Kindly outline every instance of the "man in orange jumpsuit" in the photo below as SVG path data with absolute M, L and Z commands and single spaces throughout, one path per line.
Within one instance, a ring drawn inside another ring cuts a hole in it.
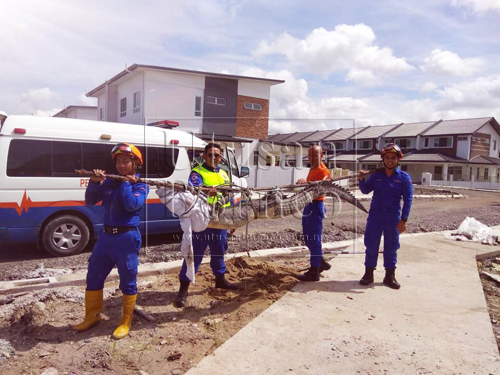
M 323 225 L 322 223 L 326 213 L 325 202 L 325 196 L 321 196 L 306 206 L 303 211 L 302 222 L 304 241 L 310 252 L 310 268 L 305 274 L 296 277 L 302 281 L 319 281 L 319 277 L 320 273 L 331 268 L 331 265 L 323 259 L 322 244 L 321 240 Z M 296 184 L 304 184 L 308 182 L 325 180 L 330 178 L 330 172 L 326 166 L 322 162 L 323 153 L 321 147 L 317 145 L 312 145 L 308 151 L 308 157 L 311 164 L 311 168 L 307 177 L 307 180 L 299 179 Z

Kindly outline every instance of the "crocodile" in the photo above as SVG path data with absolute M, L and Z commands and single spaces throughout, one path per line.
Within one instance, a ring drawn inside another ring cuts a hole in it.
M 284 197 L 280 190 L 273 191 L 265 195 L 262 199 L 250 200 L 245 204 L 224 208 L 211 210 L 211 217 L 207 227 L 217 229 L 224 229 L 237 228 L 243 226 L 256 219 L 276 219 L 292 215 L 297 213 L 301 213 L 305 206 L 310 203 L 315 199 L 323 195 L 332 195 L 341 201 L 345 201 L 353 205 L 367 214 L 368 212 L 365 207 L 347 190 L 331 181 L 326 180 L 308 184 L 303 190 L 288 198 Z

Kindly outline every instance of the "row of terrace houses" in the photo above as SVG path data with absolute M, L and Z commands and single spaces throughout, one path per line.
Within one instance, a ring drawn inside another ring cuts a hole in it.
M 272 164 L 287 167 L 307 165 L 307 147 L 313 144 L 320 144 L 324 150 L 328 167 L 354 170 L 358 168 L 372 169 L 378 167 L 380 159 L 379 152 L 387 143 L 396 142 L 405 153 L 401 169 L 408 171 L 416 182 L 421 181 L 423 172 L 432 173 L 433 180 L 476 181 L 498 181 L 500 173 L 500 126 L 493 117 L 455 120 L 445 120 L 298 132 L 268 136 L 271 87 L 285 82 L 281 80 L 214 73 L 148 65 L 134 64 L 88 92 L 86 96 L 97 98 L 98 107 L 69 106 L 54 116 L 60 117 L 81 118 L 144 125 L 161 123 L 169 119 L 168 124 L 176 124 L 179 130 L 190 131 L 207 141 L 212 140 L 234 148 L 239 165 L 250 166 L 254 172 Z
M 298 158 L 306 161 L 307 149 L 311 144 L 320 144 L 324 150 L 326 163 L 330 168 L 357 169 L 373 169 L 383 165 L 380 162 L 380 151 L 386 144 L 395 143 L 402 148 L 404 155 L 401 165 L 402 170 L 407 171 L 415 182 L 421 182 L 423 172 L 427 172 L 433 174 L 433 180 L 456 181 L 490 181 L 499 182 L 500 174 L 500 126 L 494 117 L 432 121 L 424 122 L 336 129 L 271 135 L 260 143 L 258 160 L 269 165 L 274 157 L 274 162 L 291 166 L 297 165 Z

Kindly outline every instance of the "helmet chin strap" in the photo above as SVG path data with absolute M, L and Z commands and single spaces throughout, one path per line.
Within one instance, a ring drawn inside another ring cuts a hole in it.
M 399 165 L 399 158 L 397 161 L 394 167 L 390 168 L 392 167 L 388 167 L 385 161 L 385 158 L 382 158 L 383 163 L 385 168 L 389 169 L 387 170 L 392 170 L 397 168 Z
M 386 168 L 390 170 L 394 169 L 396 168 L 398 164 L 397 164 L 393 167 L 388 167 L 386 163 L 385 164 L 385 160 L 383 160 L 383 163 L 385 167 Z

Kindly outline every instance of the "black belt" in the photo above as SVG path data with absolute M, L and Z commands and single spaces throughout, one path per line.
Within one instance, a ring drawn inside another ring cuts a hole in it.
M 137 227 L 112 227 L 104 226 L 103 229 L 104 232 L 108 234 L 118 234 L 137 230 Z

